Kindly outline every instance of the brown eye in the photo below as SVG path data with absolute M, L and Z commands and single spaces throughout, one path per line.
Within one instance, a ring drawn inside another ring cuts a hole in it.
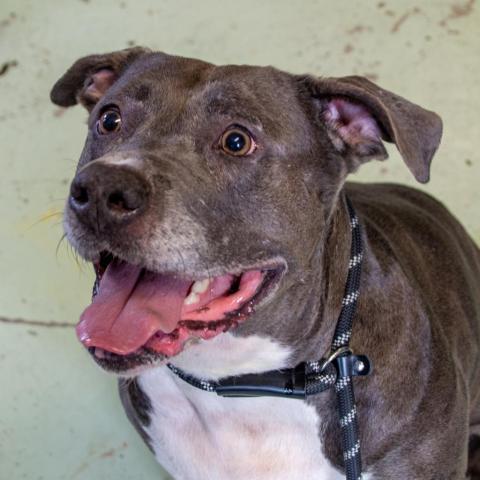
M 115 132 L 119 130 L 121 125 L 121 118 L 120 113 L 116 110 L 107 110 L 102 114 L 100 118 L 97 122 L 97 129 L 100 134 L 107 134 Z
M 223 151 L 231 155 L 238 156 L 245 156 L 254 152 L 256 148 L 256 145 L 252 137 L 245 131 L 237 127 L 233 127 L 224 132 L 220 140 L 220 144 Z

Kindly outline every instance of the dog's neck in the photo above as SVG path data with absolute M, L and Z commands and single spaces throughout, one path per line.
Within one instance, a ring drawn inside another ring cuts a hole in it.
M 331 344 L 341 307 L 346 284 L 351 247 L 352 238 L 349 215 L 346 202 L 346 194 L 342 188 L 326 221 L 326 226 L 317 248 L 311 260 L 313 276 L 309 282 L 311 289 L 308 293 L 306 307 L 301 319 L 297 319 L 304 325 L 305 335 L 310 341 L 306 344 L 299 344 L 291 359 L 292 363 L 315 360 L 326 354 L 330 350 Z

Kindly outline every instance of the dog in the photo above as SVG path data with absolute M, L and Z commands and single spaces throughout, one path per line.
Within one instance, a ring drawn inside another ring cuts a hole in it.
M 290 74 L 271 67 L 221 66 L 137 47 L 78 59 L 51 90 L 51 101 L 65 108 L 80 103 L 89 111 L 88 133 L 66 204 L 64 224 L 68 239 L 81 256 L 94 265 L 99 281 L 97 294 L 77 325 L 78 336 L 101 368 L 120 376 L 120 395 L 128 417 L 166 470 L 175 478 L 187 480 L 300 479 L 331 480 L 345 478 L 334 390 L 301 400 L 281 398 L 224 398 L 187 384 L 166 366 L 166 362 L 197 378 L 207 380 L 290 368 L 304 361 L 317 360 L 328 353 L 340 308 L 348 269 L 351 239 L 346 200 L 350 199 L 361 224 L 364 252 L 360 291 L 350 347 L 371 357 L 375 373 L 355 383 L 365 479 L 480 479 L 480 251 L 459 223 L 440 203 L 425 193 L 401 185 L 345 183 L 347 176 L 369 160 L 388 157 L 383 141 L 394 143 L 415 179 L 427 183 L 431 160 L 441 141 L 442 123 L 438 116 L 358 76 L 334 78 Z

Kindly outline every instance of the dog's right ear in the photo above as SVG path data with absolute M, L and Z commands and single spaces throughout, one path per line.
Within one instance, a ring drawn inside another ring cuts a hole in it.
M 151 52 L 148 48 L 136 47 L 110 53 L 86 56 L 77 60 L 55 84 L 51 91 L 50 96 L 52 102 L 63 107 L 69 107 L 80 103 L 90 112 L 97 102 L 121 75 L 124 70 L 134 61 L 140 57 Z

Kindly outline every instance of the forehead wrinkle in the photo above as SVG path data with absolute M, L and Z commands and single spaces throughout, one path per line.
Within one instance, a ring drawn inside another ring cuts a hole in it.
M 230 92 L 225 92 L 225 86 L 221 84 L 217 81 L 200 84 L 187 93 L 182 109 L 183 116 L 191 119 L 203 117 L 206 113 L 210 117 L 223 117 L 232 119 L 243 120 L 262 130 L 262 122 L 260 118 L 251 108 L 242 106 L 241 98 L 235 91 L 233 98 L 229 98 Z
M 239 120 L 243 120 L 262 130 L 263 128 L 261 109 L 255 107 L 257 100 L 254 93 L 245 89 L 239 89 L 238 86 L 227 83 L 223 83 L 216 80 L 207 84 L 189 98 L 189 105 L 194 108 L 200 105 L 205 112 L 210 116 L 223 117 Z
M 232 105 L 227 102 L 219 104 L 207 104 L 207 111 L 209 115 L 214 115 L 218 117 L 223 117 L 233 119 L 233 120 L 244 121 L 262 130 L 263 128 L 263 124 L 260 118 L 247 109 L 242 109 Z
M 151 94 L 151 86 L 147 83 L 141 83 L 139 84 L 132 82 L 125 91 L 125 96 L 132 99 L 136 101 L 144 102 L 148 100 Z

